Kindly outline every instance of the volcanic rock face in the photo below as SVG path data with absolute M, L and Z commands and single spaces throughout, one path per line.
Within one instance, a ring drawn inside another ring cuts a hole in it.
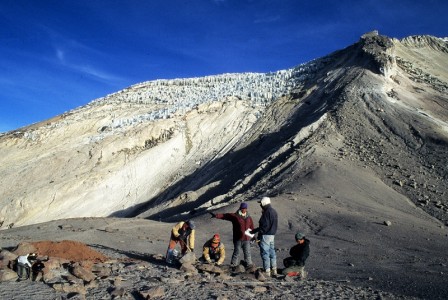
M 448 48 L 446 40 L 428 36 L 407 37 L 401 41 L 371 33 L 363 36 L 358 43 L 324 57 L 288 70 L 265 74 L 228 74 L 189 79 L 163 80 L 141 83 L 44 122 L 4 134 L 0 138 L 0 222 L 4 228 L 64 218 L 95 216 L 138 216 L 161 220 L 173 220 L 186 213 L 195 213 L 266 194 L 291 193 L 298 190 L 297 183 L 317 170 L 319 164 L 338 161 L 373 170 L 379 179 L 438 219 L 447 222 L 448 138 Z

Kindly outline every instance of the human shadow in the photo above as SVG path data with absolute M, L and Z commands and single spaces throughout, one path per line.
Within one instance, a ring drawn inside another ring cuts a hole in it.
M 148 262 L 152 264 L 161 266 L 166 265 L 165 260 L 161 260 L 156 258 L 153 254 L 142 253 L 135 251 L 126 251 L 98 244 L 89 244 L 89 247 L 90 246 L 97 249 L 102 249 L 102 250 L 115 252 L 125 256 L 131 259 Z

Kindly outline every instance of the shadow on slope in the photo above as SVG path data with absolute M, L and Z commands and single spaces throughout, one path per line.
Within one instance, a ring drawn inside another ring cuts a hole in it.
M 215 187 L 211 188 L 195 200 L 172 208 L 168 208 L 149 216 L 149 219 L 164 220 L 180 213 L 190 212 L 191 214 L 198 213 L 197 208 L 216 196 L 224 195 L 230 191 L 238 180 L 244 179 L 248 174 L 252 174 L 264 160 L 268 160 L 268 164 L 245 185 L 245 192 L 254 187 L 260 178 L 265 177 L 276 167 L 284 163 L 289 156 L 298 149 L 292 147 L 275 158 L 269 157 L 291 141 L 301 129 L 316 122 L 326 113 L 332 109 L 339 98 L 340 90 L 332 91 L 318 88 L 316 92 L 303 99 L 293 114 L 281 128 L 272 128 L 269 133 L 260 133 L 251 137 L 253 141 L 248 145 L 240 150 L 230 152 L 218 159 L 207 163 L 202 168 L 187 176 L 156 198 L 142 204 L 114 213 L 112 216 L 122 216 L 131 217 L 139 215 L 152 208 L 188 191 L 196 190 L 201 187 L 214 182 L 220 182 Z M 271 110 L 274 119 L 283 112 L 275 112 L 275 105 Z M 284 99 L 278 102 L 294 102 L 298 99 Z M 268 123 L 273 122 L 265 117 L 258 122 Z M 227 196 L 222 202 L 229 201 L 231 197 Z M 267 191 L 255 191 L 256 195 Z M 272 182 L 275 178 L 271 178 L 267 181 Z
M 259 119 L 249 137 L 253 141 L 240 150 L 230 152 L 215 160 L 209 162 L 193 173 L 185 177 L 157 197 L 129 208 L 115 212 L 110 216 L 123 217 L 134 217 L 138 215 L 157 220 L 176 220 L 178 214 L 187 213 L 194 214 L 200 212 L 197 208 L 218 196 L 227 195 L 219 203 L 228 202 L 234 197 L 227 194 L 239 180 L 244 180 L 248 174 L 252 174 L 265 159 L 269 162 L 254 176 L 245 185 L 244 190 L 237 191 L 240 195 L 253 189 L 253 197 L 267 192 L 277 178 L 268 175 L 272 170 L 284 164 L 287 158 L 302 145 L 304 141 L 295 147 L 291 147 L 286 151 L 274 158 L 270 156 L 289 143 L 298 133 L 301 129 L 314 123 L 321 118 L 324 114 L 337 108 L 339 102 L 344 100 L 341 94 L 345 86 L 357 78 L 362 71 L 369 70 L 377 74 L 381 73 L 381 66 L 378 62 L 378 55 L 365 49 L 367 44 L 371 49 L 376 44 L 378 53 L 387 48 L 386 38 L 376 36 L 371 40 L 365 39 L 345 49 L 334 53 L 322 59 L 324 63 L 321 69 L 300 88 L 290 96 L 280 98 L 271 105 L 266 112 L 265 116 Z M 189 191 L 194 191 L 213 182 L 220 182 L 192 201 L 161 210 L 156 213 L 148 213 L 147 211 Z M 262 178 L 268 183 L 263 186 L 263 190 L 257 190 L 256 184 Z M 263 133 L 263 126 L 270 128 L 267 133 Z M 289 103 L 291 112 L 284 112 Z M 287 169 L 290 165 L 283 165 L 282 170 Z M 283 124 L 279 128 L 275 123 Z

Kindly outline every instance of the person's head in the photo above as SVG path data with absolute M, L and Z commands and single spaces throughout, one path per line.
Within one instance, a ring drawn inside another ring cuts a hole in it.
M 190 220 L 189 219 L 186 223 L 185 221 L 186 226 L 193 230 L 195 229 L 195 225 L 194 221 Z
M 38 254 L 36 253 L 30 253 L 26 256 L 28 256 L 28 259 L 33 260 L 37 259 Z
M 295 239 L 297 243 L 303 243 L 305 238 L 305 235 L 301 232 L 297 232 L 295 235 Z
M 257 202 L 260 203 L 261 208 L 264 209 L 269 205 L 271 204 L 271 199 L 268 197 L 263 197 L 262 199 Z
M 214 234 L 214 235 L 211 242 L 212 247 L 215 248 L 219 246 L 220 240 L 220 235 L 218 233 Z
M 244 202 L 240 204 L 240 208 L 239 208 L 241 212 L 245 213 L 246 212 L 247 212 L 248 207 L 247 203 Z

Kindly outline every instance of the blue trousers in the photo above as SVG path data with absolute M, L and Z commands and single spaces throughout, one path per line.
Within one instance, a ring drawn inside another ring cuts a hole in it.
M 272 268 L 273 269 L 277 269 L 277 265 L 275 247 L 275 242 L 274 235 L 263 235 L 261 239 L 259 244 L 260 248 L 260 252 L 263 263 L 263 266 L 264 270 L 268 271 Z

